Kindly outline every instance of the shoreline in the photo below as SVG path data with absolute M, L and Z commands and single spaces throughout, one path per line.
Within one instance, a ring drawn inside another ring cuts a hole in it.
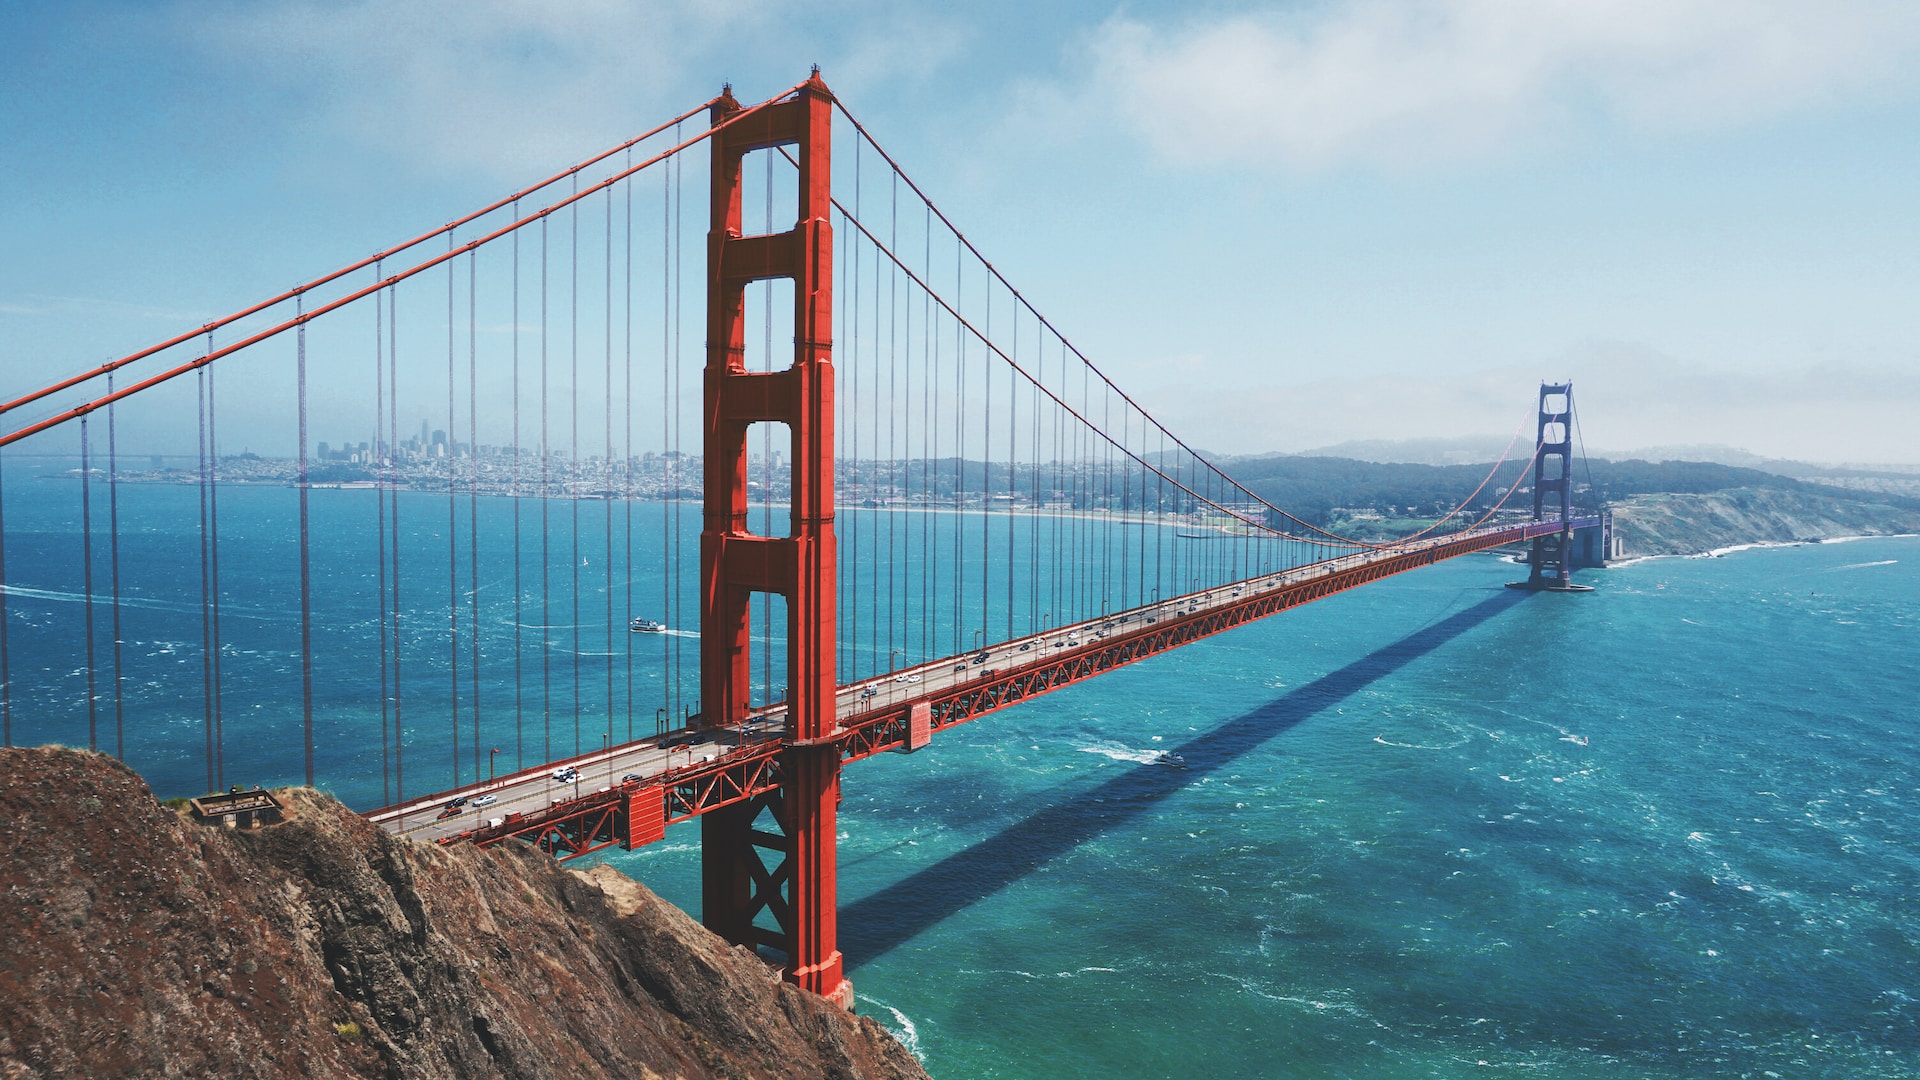
M 1890 533 L 1886 534 L 1860 534 L 1791 541 L 1760 541 L 1727 546 L 1689 553 L 1667 553 L 1633 556 L 1609 562 L 1607 568 L 1618 568 L 1662 559 L 1695 559 L 1720 558 L 1736 553 L 1759 550 L 1848 543 L 1865 540 L 1906 539 L 1920 539 L 1920 533 Z

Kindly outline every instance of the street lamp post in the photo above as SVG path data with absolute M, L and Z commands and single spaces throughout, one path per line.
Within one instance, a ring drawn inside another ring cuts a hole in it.
M 489 758 L 489 785 L 493 782 L 495 775 L 495 763 L 498 755 L 501 751 L 500 748 L 492 748 Z

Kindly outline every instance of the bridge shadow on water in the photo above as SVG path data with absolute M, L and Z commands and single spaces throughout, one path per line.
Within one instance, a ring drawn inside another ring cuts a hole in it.
M 1131 821 L 1201 777 L 1223 768 L 1281 734 L 1512 607 L 1529 594 L 1498 588 L 1492 596 L 1167 751 L 1186 768 L 1145 763 L 1035 814 L 884 889 L 840 908 L 839 945 L 850 967 L 879 958 L 944 919 L 989 896 L 1085 842 Z

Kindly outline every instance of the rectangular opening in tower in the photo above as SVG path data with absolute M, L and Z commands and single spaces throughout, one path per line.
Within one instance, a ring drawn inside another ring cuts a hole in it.
M 782 371 L 792 367 L 794 360 L 794 284 L 791 278 L 775 278 L 747 283 L 743 292 L 744 323 L 743 358 L 746 370 L 750 372 Z
M 795 145 L 752 151 L 744 155 L 741 163 L 742 235 L 761 235 L 783 232 L 793 227 L 798 217 L 799 184 L 797 167 L 798 149 Z
M 791 492 L 792 468 L 791 430 L 785 423 L 761 422 L 749 426 L 747 433 L 747 471 L 748 531 L 757 536 L 783 538 L 791 536 Z
M 780 594 L 755 592 L 749 598 L 750 637 L 749 708 L 761 708 L 787 699 L 789 686 L 788 643 L 788 601 Z

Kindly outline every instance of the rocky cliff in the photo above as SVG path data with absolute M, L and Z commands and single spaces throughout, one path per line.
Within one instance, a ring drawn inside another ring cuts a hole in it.
M 1649 494 L 1635 496 L 1613 506 L 1617 533 L 1623 538 L 1627 556 L 1694 554 L 1743 544 L 1799 541 L 1847 536 L 1920 533 L 1920 513 L 1869 502 L 1846 500 L 1792 491 L 1761 488 L 1736 488 L 1704 494 Z
M 304 789 L 284 792 L 291 819 L 251 833 L 197 824 L 160 805 L 136 774 L 105 756 L 58 748 L 0 750 L 0 1077 L 922 1077 L 921 1067 L 881 1026 L 782 983 L 749 952 L 726 944 L 634 882 L 605 867 L 577 874 L 525 849 L 437 848 L 396 840 L 325 797 Z

